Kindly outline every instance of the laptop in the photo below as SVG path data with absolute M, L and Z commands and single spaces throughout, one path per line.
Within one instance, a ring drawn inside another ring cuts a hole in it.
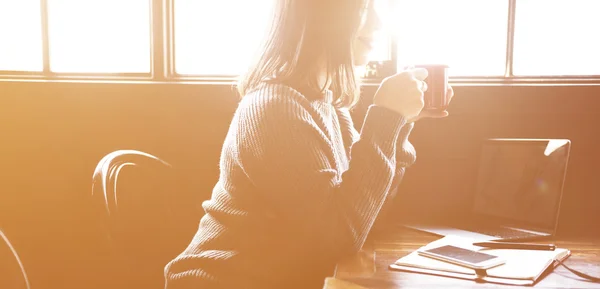
M 462 216 L 453 217 L 454 223 L 444 224 L 417 224 L 405 225 L 410 228 L 442 236 L 453 235 L 479 240 L 514 241 L 536 240 L 555 236 L 571 144 L 569 139 L 509 139 L 496 138 L 484 140 L 481 145 L 478 168 L 470 210 Z

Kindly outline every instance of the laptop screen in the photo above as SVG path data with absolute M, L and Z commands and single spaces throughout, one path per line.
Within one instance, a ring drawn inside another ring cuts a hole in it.
M 570 145 L 569 140 L 535 140 L 531 141 L 519 140 L 491 140 L 483 144 L 480 159 L 473 209 L 475 213 L 510 220 L 523 225 L 527 224 L 546 230 L 553 231 L 556 224 Z

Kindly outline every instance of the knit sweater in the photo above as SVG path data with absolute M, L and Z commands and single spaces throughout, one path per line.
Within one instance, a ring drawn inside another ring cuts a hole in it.
M 264 84 L 242 98 L 235 113 L 223 145 L 220 162 L 220 176 L 210 200 L 203 202 L 205 213 L 201 220 L 198 231 L 188 247 L 165 267 L 166 289 L 195 288 L 301 288 L 305 289 L 322 288 L 325 277 L 331 276 L 337 262 L 361 249 L 376 218 L 392 189 L 401 180 L 405 169 L 415 161 L 415 151 L 407 139 L 412 127 L 399 113 L 372 104 L 368 109 L 360 134 L 355 129 L 348 109 L 338 107 L 332 103 L 332 93 L 328 90 L 322 97 L 314 99 L 288 86 L 280 84 Z

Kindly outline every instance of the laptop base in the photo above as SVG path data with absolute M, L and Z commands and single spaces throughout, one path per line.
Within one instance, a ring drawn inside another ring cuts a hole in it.
M 475 240 L 480 241 L 486 241 L 495 240 L 499 239 L 499 238 L 478 233 L 455 228 L 450 226 L 426 224 L 405 224 L 404 227 L 415 230 L 424 232 L 443 237 L 443 236 L 452 235 Z
M 506 235 L 499 234 L 495 235 L 478 232 L 474 230 L 467 230 L 445 225 L 425 224 L 405 224 L 404 227 L 440 236 L 452 235 L 472 239 L 478 241 L 495 241 L 516 242 L 536 240 L 550 238 L 551 235 L 516 229 L 509 229 L 510 231 L 514 231 L 518 234 L 504 234 Z

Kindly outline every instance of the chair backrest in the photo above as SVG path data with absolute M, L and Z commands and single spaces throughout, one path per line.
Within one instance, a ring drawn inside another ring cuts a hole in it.
M 118 204 L 117 185 L 118 176 L 122 169 L 128 166 L 140 166 L 153 168 L 166 167 L 172 166 L 157 157 L 147 153 L 135 150 L 119 150 L 109 153 L 100 160 L 95 169 L 93 175 L 92 194 L 103 198 L 106 211 L 108 215 L 117 211 Z
M 17 252 L 7 237 L 1 229 L 0 232 L 0 288 L 21 289 L 30 289 L 29 281 L 25 269 Z
M 115 278 L 129 282 L 128 286 L 132 288 L 162 288 L 164 266 L 186 247 L 192 238 L 198 221 L 194 203 L 186 198 L 184 194 L 178 190 L 176 172 L 170 164 L 153 155 L 144 152 L 132 150 L 119 150 L 106 155 L 98 164 L 93 175 L 92 195 L 104 230 L 115 256 L 114 261 L 122 275 Z

